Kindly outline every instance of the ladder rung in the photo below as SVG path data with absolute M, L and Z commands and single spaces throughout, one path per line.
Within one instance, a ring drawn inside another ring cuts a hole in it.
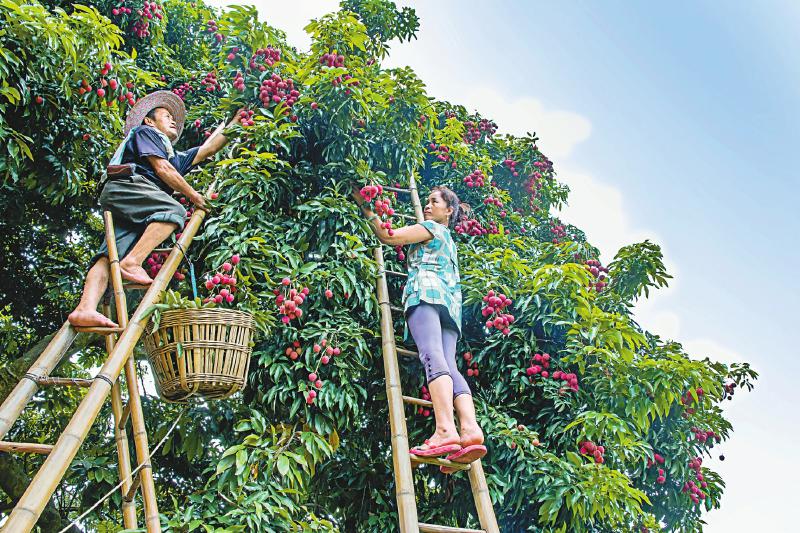
M 134 478 L 131 486 L 124 498 L 124 502 L 130 502 L 134 500 L 137 491 L 141 483 L 141 473 L 138 473 Z
M 34 443 L 23 443 L 4 441 L 0 441 L 0 452 L 32 453 L 47 455 L 52 451 L 53 445 Z
M 406 188 L 401 188 L 389 186 L 383 186 L 383 189 L 388 191 L 402 193 L 410 193 L 411 191 L 410 189 Z
M 487 533 L 482 529 L 460 528 L 430 524 L 422 523 L 417 524 L 421 533 Z
M 119 429 L 124 429 L 130 415 L 131 411 L 131 406 L 130 401 L 124 405 L 118 426 Z
M 390 310 L 394 312 L 403 313 L 404 313 L 404 309 L 403 308 L 398 306 L 394 306 L 390 305 Z
M 417 219 L 417 217 L 413 215 L 411 215 L 400 213 L 395 213 L 394 217 L 395 216 L 405 219 L 413 220 L 416 221 Z
M 431 401 L 421 399 L 413 397 L 407 396 L 403 396 L 403 401 L 406 403 L 417 405 L 425 407 L 434 407 Z
M 418 464 L 423 463 L 449 467 L 455 470 L 468 470 L 471 468 L 470 464 L 458 463 L 437 457 L 427 457 L 410 454 L 411 461 L 412 465 L 416 463 Z
M 71 386 L 89 388 L 94 381 L 91 379 L 67 378 L 61 377 L 36 376 L 33 380 L 37 383 L 38 386 Z
M 130 283 L 126 283 L 124 284 L 123 285 L 123 289 L 126 290 L 145 290 L 149 289 L 152 285 L 146 285 Z
M 94 327 L 76 326 L 75 330 L 82 333 L 94 333 L 102 335 L 109 335 L 123 332 L 125 328 L 119 327 Z
M 393 275 L 401 277 L 408 277 L 408 275 L 409 274 L 400 272 L 389 270 L 384 270 L 383 273 L 391 275 Z M 380 272 L 379 275 L 381 274 Z
M 418 353 L 404 348 L 397 347 L 396 350 L 397 354 L 400 355 L 408 357 L 412 357 L 416 358 L 418 357 Z
M 172 249 L 173 248 L 156 248 L 150 253 L 167 253 L 167 254 L 171 253 Z

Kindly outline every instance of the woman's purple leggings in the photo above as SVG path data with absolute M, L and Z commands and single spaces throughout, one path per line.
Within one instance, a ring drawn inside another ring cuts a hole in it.
M 468 384 L 457 368 L 455 357 L 458 332 L 447 327 L 443 328 L 437 307 L 426 303 L 420 303 L 409 310 L 407 321 L 410 332 L 417 346 L 420 359 L 424 367 L 428 384 L 440 376 L 449 375 L 453 381 L 453 397 L 463 394 L 471 394 Z

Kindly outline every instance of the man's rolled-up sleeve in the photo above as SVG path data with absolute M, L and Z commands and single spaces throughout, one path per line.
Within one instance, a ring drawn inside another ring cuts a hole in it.
M 131 141 L 133 149 L 141 162 L 149 156 L 156 156 L 164 159 L 168 159 L 168 155 L 165 147 L 159 135 L 150 127 L 138 127 L 134 133 Z

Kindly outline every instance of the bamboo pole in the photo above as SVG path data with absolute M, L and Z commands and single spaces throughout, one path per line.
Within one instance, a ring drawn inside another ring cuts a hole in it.
M 190 219 L 179 240 L 180 247 L 173 248 L 150 288 L 144 295 L 128 326 L 119 338 L 117 343 L 94 382 L 55 445 L 53 450 L 40 469 L 8 518 L 2 531 L 6 533 L 30 531 L 59 483 L 97 416 L 105 399 L 109 395 L 112 384 L 118 377 L 144 330 L 145 322 L 143 315 L 148 308 L 159 301 L 168 283 L 179 265 L 183 255 L 181 248 L 187 249 L 205 217 L 205 211 L 197 209 Z
M 451 527 L 431 524 L 426 524 L 420 523 L 420 531 L 423 533 L 487 533 L 483 530 L 479 530 L 466 528 Z
M 145 523 L 149 533 L 159 533 L 161 529 L 149 450 L 149 446 L 142 407 L 134 356 L 126 359 L 124 368 L 128 394 L 128 398 L 136 456 L 138 465 L 143 465 L 138 474 L 138 478 L 141 482 L 141 487 L 144 504 Z M 110 271 L 117 316 L 119 326 L 125 329 L 128 325 L 128 310 L 119 261 L 112 215 L 108 210 L 103 213 L 105 225 L 106 239 L 109 252 Z M 123 494 L 123 503 L 131 500 L 127 490 Z M 114 382 L 118 385 L 118 379 Z
M 394 330 L 388 296 L 388 287 L 385 274 L 381 274 L 377 279 L 377 295 L 381 313 L 382 350 L 384 363 L 387 399 L 388 400 L 396 496 L 398 507 L 398 516 L 401 533 L 419 533 L 418 521 L 409 448 L 409 444 L 405 417 L 399 367 L 394 339 Z M 377 247 L 374 252 L 379 271 L 384 271 L 383 247 Z
M 111 389 L 111 403 L 113 418 L 115 440 L 118 456 L 118 468 L 121 485 L 123 524 L 126 529 L 137 529 L 137 522 L 136 505 L 134 500 L 126 498 L 131 485 L 130 477 L 131 473 L 130 455 L 128 439 L 124 424 L 121 424 L 123 409 L 120 380 L 117 379 Z M 115 340 L 114 336 L 107 336 L 106 341 L 107 355 L 113 351 Z M 106 316 L 110 316 L 110 306 L 104 303 L 103 312 Z
M 28 371 L 30 376 L 48 376 L 58 364 L 75 339 L 77 333 L 67 321 L 62 326 Z M 21 379 L 0 407 L 0 440 L 5 436 L 38 389 L 37 383 L 28 377 Z
M 500 533 L 485 477 L 484 471 L 480 459 L 471 463 L 472 468 L 468 472 L 473 496 L 481 527 L 488 533 Z
M 43 454 L 45 455 L 51 453 L 53 447 L 52 445 L 37 443 L 26 443 L 18 442 L 0 441 L 0 452 L 30 453 L 39 454 Z
M 411 194 L 411 202 L 418 222 L 420 223 L 424 220 L 423 209 L 420 202 L 416 181 L 412 172 L 409 176 L 409 187 Z
M 42 387 L 47 386 L 70 386 L 87 388 L 91 386 L 93 380 L 91 379 L 70 378 L 56 377 L 42 377 L 35 380 L 38 386 Z
M 120 422 L 123 408 L 122 406 L 121 387 L 119 378 L 112 387 L 111 396 L 115 437 L 118 455 L 119 467 L 118 467 L 120 479 L 123 483 L 120 489 L 122 497 L 122 504 L 123 524 L 126 529 L 137 529 L 137 519 L 136 504 L 133 498 L 128 498 L 128 494 L 132 483 L 130 477 L 131 472 L 130 455 L 127 433 L 124 426 L 120 428 Z

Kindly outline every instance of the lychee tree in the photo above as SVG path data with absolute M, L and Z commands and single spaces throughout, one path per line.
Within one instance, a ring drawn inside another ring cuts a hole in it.
M 246 111 L 225 154 L 190 177 L 195 184 L 217 181 L 219 195 L 191 251 L 202 299 L 219 295 L 224 266 L 236 254 L 235 281 L 217 303 L 255 312 L 259 328 L 247 390 L 236 398 L 181 408 L 149 398 L 144 412 L 156 442 L 179 415 L 184 417 L 154 462 L 162 512 L 169 530 L 284 531 L 291 530 L 392 531 L 397 524 L 374 281 L 377 270 L 371 252 L 377 243 L 349 197 L 353 186 L 366 187 L 388 225 L 403 225 L 404 199 L 380 187 L 406 184 L 413 173 L 424 192 L 433 185 L 448 185 L 473 207 L 472 219 L 454 229 L 459 249 L 464 299 L 464 333 L 458 352 L 474 394 L 490 453 L 483 463 L 502 531 L 700 530 L 703 509 L 719 508 L 724 482 L 712 469 L 712 447 L 732 434 L 719 404 L 757 377 L 749 367 L 689 358 L 680 345 L 643 331 L 631 311 L 637 299 L 668 283 L 659 246 L 647 241 L 623 247 L 606 266 L 582 231 L 553 216 L 569 195 L 535 138 L 498 135 L 496 123 L 459 105 L 430 98 L 413 70 L 383 68 L 390 42 L 412 39 L 419 27 L 415 13 L 385 0 L 345 0 L 340 11 L 321 16 L 306 27 L 313 41 L 308 53 L 290 48 L 280 30 L 260 21 L 254 8 L 211 9 L 200 2 L 109 1 L 81 7 L 0 4 L 0 12 L 15 30 L 0 38 L 0 51 L 36 48 L 40 61 L 72 57 L 69 46 L 22 31 L 34 11 L 36 24 L 56 26 L 71 39 L 100 39 L 103 52 L 84 55 L 79 69 L 20 69 L 3 90 L 42 87 L 27 98 L 1 99 L 0 138 L 32 147 L 29 160 L 21 147 L 3 169 L 6 195 L 31 199 L 27 219 L 54 212 L 41 227 L 17 233 L 14 249 L 5 246 L 3 291 L 4 327 L 26 332 L 3 350 L 12 379 L 69 307 L 57 298 L 78 289 L 83 266 L 98 240 L 99 219 L 74 225 L 97 178 L 97 168 L 117 143 L 126 106 L 152 88 L 167 87 L 183 97 L 189 111 L 182 146 L 196 145 L 235 109 Z M 77 514 L 114 483 L 114 453 L 107 434 L 98 425 L 55 497 L 60 519 Z M 446 476 L 425 467 L 415 473 L 419 512 L 426 522 L 478 526 L 464 474 Z M 11 301 L 17 269 L 31 278 L 50 272 L 48 279 L 31 282 L 28 298 L 50 305 L 44 319 L 31 324 L 27 307 Z M 33 162 L 51 123 L 71 132 L 73 149 L 49 150 L 53 170 L 44 176 Z M 79 376 L 102 355 L 95 347 L 81 346 L 65 372 Z M 425 395 L 422 371 L 414 361 L 402 361 L 406 393 Z M 408 411 L 412 442 L 420 441 L 432 431 L 431 412 Z M 79 397 L 62 402 L 50 394 L 52 433 L 56 433 Z M 118 496 L 90 517 L 90 530 L 119 520 Z M 11 437 L 32 440 L 43 409 L 33 409 Z M 404 249 L 385 250 L 391 269 L 403 269 Z M 74 30 L 67 19 L 103 28 L 106 33 Z M 175 280 L 173 290 L 189 296 L 189 279 Z M 13 463 L 16 472 L 29 475 L 36 463 Z M 11 504 L 18 495 L 0 485 Z M 14 233 L 4 219 L 3 234 Z

